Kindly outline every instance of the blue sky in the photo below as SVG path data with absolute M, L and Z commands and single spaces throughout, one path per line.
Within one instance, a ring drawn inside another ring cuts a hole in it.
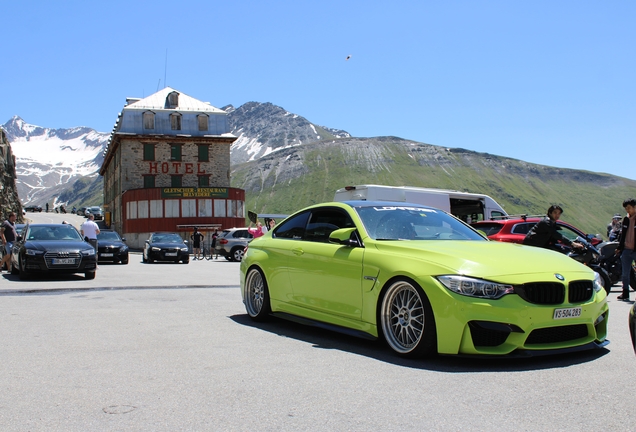
M 130 1 L 48 1 L 2 2 L 2 45 L 0 125 L 16 114 L 29 123 L 52 128 L 87 126 L 103 132 L 110 131 L 127 97 L 145 97 L 167 85 L 218 107 L 231 104 L 237 107 L 249 101 L 272 102 L 319 125 L 343 129 L 358 137 L 395 136 L 447 147 L 458 147 L 554 166 L 605 172 L 636 180 L 634 147 L 635 129 L 636 2 L 630 1 L 360 1 Z

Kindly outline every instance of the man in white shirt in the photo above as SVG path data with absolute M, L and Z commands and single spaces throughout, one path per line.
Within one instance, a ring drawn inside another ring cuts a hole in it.
M 94 221 L 94 215 L 91 213 L 88 214 L 88 220 L 84 222 L 81 226 L 81 234 L 86 238 L 88 238 L 88 242 L 92 245 L 95 250 L 96 255 L 97 253 L 97 236 L 100 232 L 98 225 Z

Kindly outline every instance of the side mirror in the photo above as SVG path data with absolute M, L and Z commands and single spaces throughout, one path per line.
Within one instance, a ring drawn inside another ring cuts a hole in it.
M 16 237 L 16 241 L 22 241 L 22 237 L 23 236 L 19 235 Z
M 351 238 L 353 233 L 356 231 L 356 228 L 341 228 L 343 229 L 338 229 L 331 232 L 329 236 L 329 242 L 335 243 L 346 246 L 352 247 L 356 247 L 361 246 L 357 240 Z
M 126 242 L 126 238 L 124 237 L 121 238 L 122 242 Z

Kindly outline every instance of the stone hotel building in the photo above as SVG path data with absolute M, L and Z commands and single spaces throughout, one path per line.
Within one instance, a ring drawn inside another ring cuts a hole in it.
M 227 114 L 223 111 L 171 88 L 167 87 L 143 99 L 129 98 L 118 117 L 107 147 L 100 173 L 104 178 L 104 200 L 105 222 L 127 239 L 130 247 L 141 248 L 151 232 L 170 231 L 182 232 L 187 239 L 195 225 L 205 232 L 213 229 L 245 225 L 244 190 L 230 187 L 230 147 L 237 137 L 229 133 Z

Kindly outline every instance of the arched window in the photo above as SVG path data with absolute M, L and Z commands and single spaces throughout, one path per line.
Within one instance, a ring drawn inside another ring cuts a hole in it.
M 177 92 L 172 92 L 167 95 L 166 106 L 168 108 L 174 108 L 178 107 L 179 103 L 178 98 L 179 100 L 179 93 Z
M 155 127 L 155 114 L 151 111 L 147 111 L 143 113 L 143 119 L 144 129 L 154 129 Z
M 174 130 L 181 130 L 181 115 L 177 113 L 173 113 L 175 114 L 170 114 L 170 119 L 171 129 Z
M 198 122 L 198 130 L 201 131 L 208 131 L 208 116 L 204 114 L 200 114 L 197 116 Z

